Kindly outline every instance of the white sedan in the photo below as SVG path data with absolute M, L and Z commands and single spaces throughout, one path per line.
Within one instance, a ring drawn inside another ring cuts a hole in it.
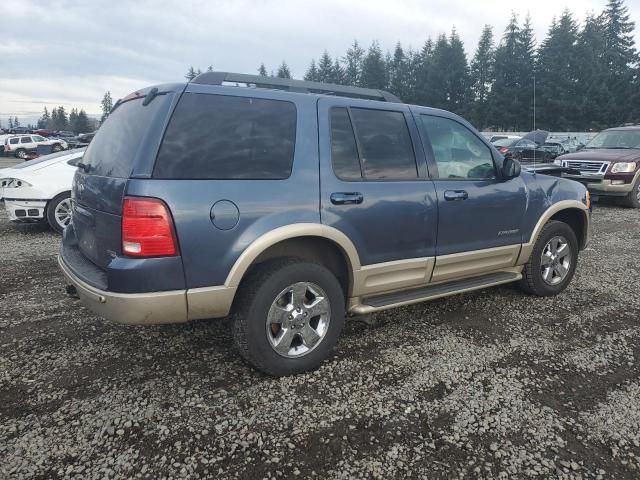
M 38 222 L 46 220 L 54 231 L 61 233 L 71 220 L 71 205 L 70 194 L 73 178 L 78 164 L 81 160 L 85 149 L 76 150 L 60 152 L 25 162 L 10 168 L 0 170 L 0 199 L 4 198 L 5 206 L 10 220 L 16 222 Z

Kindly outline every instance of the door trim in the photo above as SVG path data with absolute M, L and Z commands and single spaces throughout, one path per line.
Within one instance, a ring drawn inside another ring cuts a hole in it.
M 428 283 L 435 263 L 435 257 L 418 258 L 406 259 L 362 266 L 359 270 L 354 271 L 353 281 L 352 296 L 367 296 L 376 293 L 385 292 L 418 286 Z
M 521 248 L 520 244 L 506 246 L 472 251 L 463 252 L 441 256 L 437 256 L 435 266 L 430 281 L 434 283 L 467 277 L 490 272 L 514 266 L 520 252 Z

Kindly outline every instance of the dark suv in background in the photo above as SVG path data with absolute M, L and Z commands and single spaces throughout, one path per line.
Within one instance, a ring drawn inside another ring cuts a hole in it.
M 192 83 L 162 85 L 135 92 L 118 103 L 89 146 L 74 178 L 72 224 L 65 229 L 59 264 L 84 304 L 99 314 L 119 322 L 143 324 L 177 322 L 231 315 L 236 347 L 251 364 L 272 375 L 285 375 L 317 367 L 329 354 L 342 330 L 345 314 L 362 314 L 516 281 L 529 293 L 554 296 L 568 286 L 588 239 L 590 211 L 588 191 L 578 182 L 520 171 L 518 161 L 503 158 L 470 124 L 450 112 L 405 104 L 384 91 L 218 72 L 201 74 Z
M 558 157 L 554 162 L 575 172 L 563 174 L 564 176 L 581 182 L 595 195 L 617 197 L 621 199 L 626 206 L 640 208 L 640 125 L 607 129 L 595 136 L 582 150 Z

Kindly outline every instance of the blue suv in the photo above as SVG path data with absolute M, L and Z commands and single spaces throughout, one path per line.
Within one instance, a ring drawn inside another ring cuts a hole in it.
M 376 90 L 211 71 L 189 83 L 162 85 L 138 91 L 119 101 L 87 149 L 73 181 L 73 222 L 64 232 L 59 262 L 74 291 L 88 308 L 108 319 L 123 323 L 154 324 L 230 316 L 237 349 L 251 364 L 270 375 L 286 375 L 314 368 L 327 358 L 339 337 L 346 315 L 359 315 L 510 282 L 518 282 L 525 291 L 542 296 L 558 294 L 569 285 L 589 236 L 590 200 L 585 186 L 570 180 L 522 171 L 516 160 L 503 158 L 466 120 L 446 111 L 404 104 L 389 93 Z

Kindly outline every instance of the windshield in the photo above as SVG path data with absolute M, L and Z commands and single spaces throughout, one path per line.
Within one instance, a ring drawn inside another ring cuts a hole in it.
M 595 136 L 586 146 L 586 148 L 601 149 L 629 149 L 640 148 L 640 130 L 610 130 L 608 131 L 604 131 Z

